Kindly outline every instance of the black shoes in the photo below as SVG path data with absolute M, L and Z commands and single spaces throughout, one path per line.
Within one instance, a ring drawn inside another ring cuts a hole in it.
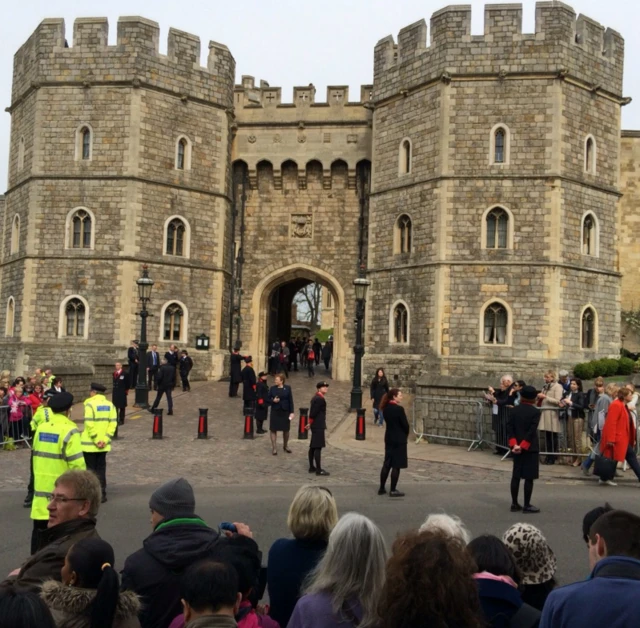
M 522 510 L 523 514 L 526 513 L 534 514 L 535 513 L 539 513 L 540 509 L 532 505 L 527 505 L 529 506 L 525 506 Z
M 33 495 L 27 495 L 23 503 L 23 507 L 26 508 L 31 508 L 33 500 Z
M 309 473 L 316 473 L 316 471 L 317 471 L 315 467 L 309 467 Z
M 101 503 L 105 503 L 109 500 L 107 500 L 107 496 L 105 495 L 103 495 L 101 499 Z
M 405 495 L 406 494 L 402 492 L 397 490 L 391 490 L 389 494 L 391 498 L 392 497 L 404 497 Z
M 380 487 L 378 491 L 378 495 L 385 495 L 387 492 L 385 488 L 384 487 Z
M 330 473 L 324 470 L 316 470 L 316 476 L 329 476 L 330 474 Z
M 512 503 L 510 509 L 511 512 L 517 512 L 522 511 L 522 507 L 520 504 L 516 503 Z
M 172 415 L 174 414 L 173 411 L 174 410 L 169 410 L 167 413 L 167 415 Z

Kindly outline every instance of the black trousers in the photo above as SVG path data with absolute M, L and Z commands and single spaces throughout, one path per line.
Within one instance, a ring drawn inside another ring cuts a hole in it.
M 189 375 L 189 373 L 184 373 L 183 375 L 182 371 L 180 374 L 182 386 L 183 390 L 186 391 L 190 390 L 190 384 L 188 379 Z
M 102 495 L 106 497 L 106 460 L 107 452 L 84 452 L 84 458 L 87 469 L 93 471 L 99 479 L 102 490 Z
M 117 407 L 116 410 L 117 410 L 118 418 L 118 425 L 123 425 L 125 421 L 125 419 L 126 407 Z
M 134 390 L 138 382 L 138 373 L 139 365 L 134 363 L 135 364 L 129 364 L 129 371 L 130 385 Z
M 158 387 L 156 398 L 152 405 L 151 410 L 157 409 L 163 395 L 166 394 L 168 409 L 170 412 L 173 410 L 172 389 L 171 387 Z
M 237 397 L 238 390 L 239 386 L 239 383 L 235 383 L 231 380 L 229 387 L 229 397 Z
M 39 548 L 39 542 L 40 532 L 47 529 L 48 523 L 48 519 L 46 520 L 33 520 L 33 526 L 31 538 L 31 555 L 35 554 Z
M 155 379 L 158 369 L 157 365 L 156 367 L 150 367 L 148 371 L 148 389 L 151 390 L 157 390 L 157 385 L 156 387 Z
M 31 450 L 30 461 L 30 476 L 28 485 L 28 489 L 27 496 L 33 499 L 34 493 L 34 483 L 33 460 L 33 450 Z
M 331 358 L 329 357 L 324 357 L 323 360 L 325 366 L 325 370 L 329 370 L 329 366 Z

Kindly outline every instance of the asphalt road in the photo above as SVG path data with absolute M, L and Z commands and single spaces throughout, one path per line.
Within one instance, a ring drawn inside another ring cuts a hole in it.
M 374 485 L 340 485 L 330 487 L 337 500 L 340 513 L 356 511 L 371 517 L 381 528 L 390 546 L 398 532 L 420 525 L 428 513 L 445 511 L 460 516 L 474 534 L 489 533 L 500 535 L 513 523 L 519 520 L 530 521 L 542 529 L 558 557 L 558 581 L 567 583 L 584 578 L 588 572 L 588 555 L 581 537 L 581 520 L 586 511 L 608 500 L 616 507 L 640 513 L 638 503 L 640 488 L 636 485 L 613 488 L 581 483 L 536 483 L 533 502 L 543 510 L 540 514 L 527 517 L 509 512 L 508 483 L 430 483 L 426 482 L 403 487 L 408 490 L 405 498 L 393 500 L 386 496 L 378 497 Z M 275 539 L 288 535 L 286 524 L 288 507 L 297 487 L 293 485 L 262 486 L 214 486 L 196 489 L 197 513 L 213 526 L 223 521 L 243 521 L 250 525 L 257 541 L 265 553 Z M 126 556 L 140 547 L 142 541 L 150 532 L 148 500 L 154 486 L 115 486 L 110 490 L 109 502 L 102 507 L 99 516 L 99 530 L 102 537 L 112 543 L 116 552 L 117 569 L 121 567 Z M 18 567 L 27 556 L 31 527 L 28 510 L 22 508 L 23 491 L 0 489 L 0 511 L 2 515 L 2 533 L 0 537 L 0 575 Z

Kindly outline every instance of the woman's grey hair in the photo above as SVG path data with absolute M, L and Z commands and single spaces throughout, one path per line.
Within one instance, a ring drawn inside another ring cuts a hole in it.
M 448 515 L 444 513 L 429 514 L 419 529 L 420 532 L 429 531 L 443 531 L 447 536 L 461 540 L 467 546 L 471 540 L 471 534 L 460 518 L 454 515 Z
M 304 589 L 305 594 L 326 593 L 331 596 L 334 614 L 340 615 L 344 602 L 353 599 L 359 600 L 363 613 L 359 628 L 371 628 L 379 625 L 378 604 L 384 584 L 386 562 L 388 555 L 383 535 L 374 522 L 362 515 L 355 513 L 348 513 L 341 517 L 329 537 L 327 550 L 318 565 L 308 576 Z

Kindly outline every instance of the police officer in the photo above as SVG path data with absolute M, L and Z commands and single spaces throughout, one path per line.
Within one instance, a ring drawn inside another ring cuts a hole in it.
M 253 412 L 255 408 L 256 396 L 256 387 L 257 383 L 255 371 L 253 368 L 253 361 L 252 356 L 246 356 L 244 360 L 246 364 L 241 373 L 243 388 L 242 399 L 243 397 L 243 414 L 250 411 Z
M 48 390 L 43 395 L 42 402 L 33 415 L 30 425 L 32 436 L 35 434 L 39 426 L 44 422 L 48 422 L 53 413 L 48 406 L 48 402 L 56 393 L 52 390 Z M 30 477 L 28 487 L 28 492 L 23 504 L 24 508 L 31 508 L 34 495 L 33 453 L 31 449 L 30 464 Z
M 34 496 L 30 516 L 34 523 L 31 544 L 31 554 L 37 552 L 39 531 L 47 528 L 49 513 L 47 508 L 49 501 L 49 495 L 53 492 L 57 478 L 70 469 L 86 469 L 80 435 L 75 423 L 68 418 L 73 402 L 73 397 L 69 392 L 56 393 L 49 401 L 49 408 L 52 412 L 48 421 L 40 424 L 34 437 L 33 448 Z
M 306 428 L 311 430 L 311 438 L 309 452 L 309 474 L 314 472 L 319 476 L 329 476 L 330 474 L 321 468 L 321 451 L 326 445 L 325 437 L 326 427 L 326 403 L 325 396 L 327 392 L 329 384 L 324 381 L 316 383 L 317 392 L 311 401 L 309 413 L 309 424 Z
M 94 472 L 99 479 L 102 490 L 102 503 L 107 502 L 106 489 L 106 457 L 111 448 L 111 442 L 114 437 L 118 424 L 116 407 L 105 398 L 106 387 L 98 383 L 91 383 L 90 397 L 84 403 L 84 429 L 81 439 L 86 467 Z

